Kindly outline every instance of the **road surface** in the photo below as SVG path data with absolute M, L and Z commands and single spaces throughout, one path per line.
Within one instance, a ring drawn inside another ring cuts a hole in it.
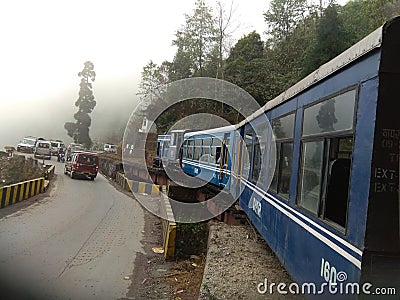
M 51 163 L 56 166 L 56 175 L 51 189 L 41 196 L 32 204 L 5 216 L 3 211 L 0 221 L 0 294 L 2 299 L 116 299 L 125 297 L 130 281 L 123 277 L 132 275 L 136 254 L 143 251 L 141 241 L 144 228 L 144 213 L 137 201 L 119 192 L 100 174 L 94 181 L 73 179 L 63 174 L 63 164 L 56 162 L 54 156 Z

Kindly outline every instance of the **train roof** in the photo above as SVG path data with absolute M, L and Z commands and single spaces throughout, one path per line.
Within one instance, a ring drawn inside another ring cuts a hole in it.
M 216 133 L 232 131 L 236 129 L 236 126 L 234 125 L 230 125 L 222 127 L 198 131 L 193 131 L 185 133 L 184 137 L 189 137 L 197 135 L 203 135 Z
M 169 135 L 158 135 L 157 140 L 160 141 L 166 141 L 171 139 L 171 136 Z
M 237 125 L 237 127 L 241 127 L 254 119 L 258 116 L 276 106 L 281 104 L 317 83 L 327 77 L 333 74 L 344 67 L 375 49 L 380 47 L 382 42 L 383 32 L 384 25 L 383 25 L 349 48 L 328 62 L 322 65 L 316 70 L 282 93 L 275 98 L 267 102 L 266 104 Z

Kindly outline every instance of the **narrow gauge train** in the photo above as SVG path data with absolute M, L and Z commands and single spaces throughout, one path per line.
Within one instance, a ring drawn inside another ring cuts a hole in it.
M 162 161 L 164 157 L 169 157 L 169 145 L 171 137 L 170 135 L 158 135 L 157 138 L 157 145 L 156 154 L 154 158 L 153 159 L 153 166 L 156 167 L 160 167 L 164 166 Z
M 219 187 L 229 187 L 230 175 L 231 171 L 232 157 L 229 153 L 233 153 L 234 150 L 232 141 L 234 140 L 235 126 L 231 125 L 226 127 L 194 132 L 188 132 L 184 134 L 181 156 L 181 169 L 187 174 L 206 181 Z
M 236 126 L 184 134 L 181 160 L 183 171 L 190 175 L 201 178 L 202 174 L 212 183 L 236 194 L 239 188 L 243 188 L 239 201 L 249 218 L 298 284 L 311 284 L 311 293 L 330 283 L 336 283 L 343 288 L 340 293 L 359 291 L 353 284 L 367 282 L 374 285 L 366 291 L 373 293 L 375 287 L 396 287 L 399 294 L 400 246 L 399 156 L 399 141 L 400 137 L 398 101 L 400 77 L 400 17 L 393 19 L 268 103 L 264 107 Z M 266 117 L 272 125 L 275 141 L 271 144 L 271 134 L 261 138 L 255 134 L 257 126 L 261 126 Z M 276 168 L 269 168 L 268 145 L 276 145 Z M 270 174 L 273 180 L 267 190 L 267 178 Z M 240 134 L 244 142 L 239 142 L 235 133 Z M 240 173 L 244 169 L 248 169 L 248 177 Z M 242 157 L 247 149 L 249 156 L 247 160 Z M 223 161 L 217 162 L 218 155 Z
M 180 154 L 180 146 L 181 144 L 182 146 L 184 133 L 188 131 L 186 130 L 180 130 L 176 129 L 178 130 L 171 130 L 168 135 L 163 135 L 168 144 L 164 145 L 163 146 L 164 150 L 161 154 L 162 163 L 166 166 L 170 165 L 168 164 L 174 165 L 178 165 Z M 161 137 L 160 135 L 159 138 Z

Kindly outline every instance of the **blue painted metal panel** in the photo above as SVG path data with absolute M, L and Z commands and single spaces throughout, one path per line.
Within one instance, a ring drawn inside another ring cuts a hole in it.
M 240 204 L 251 219 L 256 228 L 261 234 L 292 276 L 299 284 L 306 283 L 312 283 L 318 286 L 325 282 L 324 273 L 321 274 L 321 266 L 322 260 L 328 261 L 331 271 L 337 273 L 344 272 L 347 277 L 347 282 L 359 282 L 360 276 L 360 268 L 353 263 L 349 262 L 349 256 L 354 261 L 360 265 L 361 256 L 350 249 L 342 242 L 338 241 L 323 230 L 310 220 L 306 221 L 307 217 L 301 218 L 301 213 L 295 214 L 293 209 L 287 209 L 284 204 L 264 193 L 264 197 L 260 197 L 260 191 L 256 196 L 253 192 L 254 187 L 247 186 L 240 200 Z M 257 214 L 252 203 L 255 199 L 261 203 L 261 218 Z
M 339 72 L 311 88 L 298 96 L 298 107 L 302 107 L 329 95 L 337 92 L 346 87 L 366 81 L 378 75 L 380 56 L 380 52 L 376 50 L 369 55 L 358 61 L 352 65 L 347 67 Z
M 227 168 L 224 172 L 223 176 L 220 176 L 221 170 L 219 165 L 211 163 L 196 161 L 198 160 L 186 159 L 182 159 L 182 170 L 187 174 L 195 177 L 211 184 L 228 189 L 230 185 L 231 179 L 231 174 L 230 176 L 232 161 L 231 155 L 229 155 L 228 160 Z M 234 149 L 234 131 L 223 131 L 219 132 L 214 132 L 211 134 L 205 134 L 201 133 L 197 134 L 191 133 L 190 140 L 209 138 L 219 138 L 221 141 L 224 140 L 225 135 L 228 135 L 231 141 L 229 146 L 228 153 L 233 153 Z
M 294 111 L 297 109 L 297 103 L 296 98 L 282 104 L 281 105 L 276 107 L 272 110 L 270 112 L 270 119 L 274 119 L 276 118 Z
M 320 275 L 322 259 L 330 262 L 337 272 L 345 272 L 349 282 L 359 282 L 360 276 L 361 259 L 365 232 L 366 213 L 368 202 L 368 196 L 374 124 L 377 94 L 377 78 L 380 56 L 379 50 L 374 52 L 357 62 L 300 94 L 294 99 L 290 100 L 266 113 L 267 117 L 276 118 L 297 109 L 296 114 L 292 173 L 296 175 L 291 177 L 290 188 L 290 202 L 284 201 L 278 197 L 271 197 L 268 202 L 259 195 L 254 197 L 253 191 L 247 186 L 240 199 L 240 203 L 252 222 L 297 282 L 305 282 L 322 283 L 326 280 Z M 340 232 L 314 216 L 297 208 L 295 199 L 297 191 L 299 165 L 303 107 L 353 85 L 360 85 L 357 115 L 357 124 L 355 130 L 354 157 L 351 177 L 350 198 L 350 206 L 348 212 L 348 224 L 346 233 Z M 261 218 L 254 210 L 254 201 L 261 201 Z M 243 129 L 248 130 L 251 125 L 245 124 Z M 257 117 L 252 123 L 258 123 Z
M 363 248 L 366 224 L 366 219 L 371 172 L 370 167 L 371 166 L 374 131 L 376 115 L 376 109 L 378 93 L 378 80 L 375 78 L 360 85 L 357 115 L 357 121 L 355 131 L 355 135 L 353 155 L 352 168 L 350 187 L 350 197 L 348 213 L 348 230 L 347 235 L 349 240 L 359 247 Z

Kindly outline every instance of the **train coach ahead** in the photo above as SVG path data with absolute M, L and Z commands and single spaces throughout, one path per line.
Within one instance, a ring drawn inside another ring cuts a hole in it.
M 398 107 L 400 80 L 400 19 L 396 17 L 271 101 L 249 119 L 242 122 L 237 127 L 245 142 L 234 153 L 243 153 L 247 148 L 250 161 L 242 159 L 244 169 L 249 169 L 249 176 L 236 175 L 244 189 L 240 197 L 240 203 L 252 222 L 268 243 L 293 277 L 299 283 L 310 283 L 316 286 L 317 292 L 323 284 L 333 283 L 345 285 L 359 284 L 361 293 L 362 283 L 371 283 L 370 293 L 377 287 L 396 287 L 400 294 L 400 255 L 399 144 L 400 132 Z M 262 138 L 256 135 L 254 129 L 261 125 L 265 117 L 270 121 L 275 140 L 273 144 L 271 136 Z M 271 145 L 276 147 L 276 168 L 272 171 L 265 167 L 269 165 Z M 326 287 L 324 297 L 331 295 Z M 342 295 L 346 299 L 355 295 Z M 270 186 L 267 178 L 272 178 Z
M 235 131 L 235 126 L 231 125 L 225 127 L 193 132 L 184 133 L 184 139 L 182 147 L 181 160 L 182 170 L 187 174 L 208 182 L 222 188 L 229 187 L 231 171 L 232 158 L 229 154 L 233 152 L 233 143 Z

